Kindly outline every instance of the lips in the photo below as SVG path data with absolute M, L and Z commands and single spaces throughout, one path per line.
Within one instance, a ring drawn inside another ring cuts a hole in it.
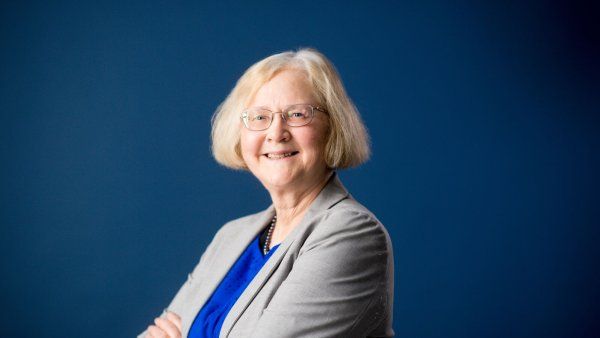
M 300 152 L 297 151 L 291 151 L 287 152 L 279 152 L 267 153 L 263 155 L 270 159 L 281 159 L 294 156 Z

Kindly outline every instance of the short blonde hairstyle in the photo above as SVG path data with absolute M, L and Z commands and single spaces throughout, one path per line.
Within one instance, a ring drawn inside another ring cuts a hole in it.
M 240 143 L 241 113 L 247 106 L 260 88 L 282 70 L 291 69 L 304 71 L 307 75 L 319 104 L 328 112 L 330 125 L 324 155 L 328 168 L 345 168 L 358 166 L 368 160 L 370 153 L 370 140 L 365 126 L 358 111 L 347 94 L 339 75 L 334 66 L 326 57 L 315 49 L 304 48 L 297 51 L 288 51 L 270 56 L 256 63 L 246 70 L 226 99 L 218 106 L 212 118 L 212 130 L 211 135 L 213 155 L 218 163 L 233 169 L 248 169 L 242 157 Z

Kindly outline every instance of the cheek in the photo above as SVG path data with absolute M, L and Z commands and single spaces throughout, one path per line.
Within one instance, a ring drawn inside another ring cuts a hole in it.
M 259 135 L 250 134 L 244 135 L 240 138 L 240 146 L 242 158 L 248 167 L 253 167 L 259 163 L 260 159 L 260 154 L 262 147 L 262 139 Z
M 242 132 L 240 138 L 240 144 L 242 151 L 242 153 L 249 153 L 254 152 L 259 144 L 256 135 L 245 132 Z
M 326 138 L 322 133 L 317 133 L 311 132 L 303 135 L 302 140 L 302 146 L 308 151 L 315 157 L 322 157 L 323 152 L 325 148 Z

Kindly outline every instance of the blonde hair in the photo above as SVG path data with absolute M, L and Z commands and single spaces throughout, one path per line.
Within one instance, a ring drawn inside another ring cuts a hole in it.
M 370 155 L 369 136 L 358 111 L 348 96 L 340 78 L 333 64 L 322 54 L 315 49 L 303 48 L 295 52 L 289 51 L 270 56 L 256 63 L 246 70 L 226 99 L 218 106 L 212 118 L 212 130 L 211 135 L 213 155 L 218 163 L 233 169 L 248 169 L 241 155 L 240 140 L 240 114 L 261 87 L 282 70 L 291 69 L 304 71 L 313 87 L 315 95 L 321 107 L 325 108 L 329 115 L 329 133 L 326 144 L 324 157 L 329 168 L 345 168 L 357 166 L 367 161 Z

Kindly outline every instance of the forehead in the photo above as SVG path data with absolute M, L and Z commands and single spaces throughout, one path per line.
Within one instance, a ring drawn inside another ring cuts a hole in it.
M 273 108 L 280 108 L 291 104 L 302 103 L 316 103 L 315 99 L 314 90 L 305 71 L 293 69 L 288 69 L 279 72 L 267 82 L 260 87 L 254 96 L 250 101 L 248 106 L 267 106 Z

